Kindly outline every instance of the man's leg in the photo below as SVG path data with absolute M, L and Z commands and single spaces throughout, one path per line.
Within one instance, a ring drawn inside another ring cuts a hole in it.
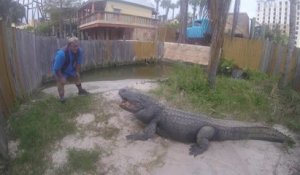
M 57 87 L 60 101 L 63 102 L 65 102 L 64 93 L 64 86 L 66 82 L 66 80 L 63 76 L 63 78 L 56 77 L 57 83 Z
M 72 80 L 75 84 L 78 90 L 78 94 L 81 95 L 87 95 L 88 93 L 84 88 L 83 90 L 81 83 L 80 76 L 81 75 L 77 74 L 73 77 L 71 78 L 74 80 Z

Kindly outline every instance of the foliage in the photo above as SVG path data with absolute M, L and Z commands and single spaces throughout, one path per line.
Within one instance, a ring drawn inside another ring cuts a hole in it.
M 33 32 L 34 31 L 34 27 L 32 26 L 27 26 L 23 29 L 29 32 Z
M 174 13 L 175 9 L 178 8 L 179 4 L 178 6 L 178 3 L 171 3 L 170 5 L 170 9 L 172 9 L 172 19 L 174 19 L 175 18 Z
M 162 84 L 160 89 L 155 92 L 158 96 L 163 97 L 170 103 L 178 108 L 185 110 L 205 113 L 212 117 L 252 121 L 257 121 L 271 123 L 280 123 L 285 125 L 291 129 L 296 131 L 300 131 L 300 94 L 288 88 L 284 90 L 277 89 L 277 79 L 269 76 L 263 73 L 248 70 L 249 79 L 234 79 L 229 77 L 221 76 L 217 77 L 217 85 L 215 89 L 210 89 L 207 80 L 206 74 L 200 66 L 192 65 L 185 65 L 179 64 L 171 75 L 168 81 Z
M 220 62 L 218 68 L 218 73 L 225 75 L 226 75 L 230 76 L 233 70 L 236 66 L 234 64 L 233 60 L 221 59 L 220 58 Z
M 168 17 L 169 10 L 171 7 L 171 0 L 162 0 L 160 5 L 161 5 L 162 8 L 166 9 L 164 21 L 166 21 Z
M 52 28 L 52 24 L 48 22 L 41 22 L 43 23 L 39 23 L 36 28 L 36 32 L 39 34 L 46 35 L 50 35 L 51 33 Z
M 284 34 L 283 33 L 280 29 L 280 27 L 278 24 L 273 28 L 271 30 L 269 26 L 265 26 L 266 29 L 265 34 L 265 38 L 278 44 L 282 44 L 286 45 L 288 42 L 288 36 Z
M 63 28 L 64 22 L 69 20 L 70 19 L 76 18 L 76 16 L 77 10 L 80 5 L 81 0 L 46 0 L 45 5 L 45 10 L 50 16 L 50 22 L 56 31 L 59 31 L 61 37 L 62 35 L 63 37 Z
M 200 4 L 200 1 L 202 0 L 190 0 L 189 3 L 192 7 L 193 11 L 193 13 L 191 14 L 193 14 L 192 18 L 195 19 L 196 17 L 196 12 L 197 8 Z
M 199 15 L 198 13 L 199 17 L 200 18 L 208 18 L 208 0 L 200 0 L 199 7 Z
M 25 15 L 25 10 L 24 6 L 19 3 L 15 1 L 9 0 L 1 0 L 0 3 L 0 18 L 1 16 L 4 20 L 8 20 L 10 24 L 10 22 L 17 23 L 17 24 L 21 22 L 22 19 Z
M 13 136 L 20 140 L 19 150 L 16 159 L 12 160 L 10 174 L 37 174 L 37 175 L 45 173 L 47 159 L 46 158 L 47 150 L 56 140 L 60 139 L 66 135 L 75 131 L 76 127 L 70 120 L 70 118 L 75 117 L 80 112 L 89 111 L 90 97 L 87 96 L 70 98 L 63 106 L 55 97 L 42 95 L 42 96 L 32 100 L 21 106 L 20 110 L 12 115 L 9 122 Z

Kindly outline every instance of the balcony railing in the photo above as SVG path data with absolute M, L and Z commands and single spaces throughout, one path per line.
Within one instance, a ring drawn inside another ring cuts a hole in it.
M 88 16 L 79 19 L 80 28 L 84 28 L 94 24 L 104 24 L 117 25 L 136 26 L 143 27 L 154 28 L 157 24 L 157 20 L 150 18 L 141 17 L 137 16 L 120 14 L 109 12 L 96 12 Z

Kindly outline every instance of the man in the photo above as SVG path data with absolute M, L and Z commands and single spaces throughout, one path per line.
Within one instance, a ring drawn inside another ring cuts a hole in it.
M 68 41 L 67 46 L 64 47 L 57 51 L 54 59 L 53 68 L 52 70 L 55 75 L 60 100 L 63 104 L 65 102 L 64 93 L 64 85 L 66 84 L 67 80 L 70 81 L 74 82 L 78 89 L 78 94 L 80 95 L 84 95 L 88 94 L 88 92 L 82 88 L 81 83 L 80 76 L 80 72 L 83 56 L 83 52 L 81 48 L 79 48 L 79 42 L 78 38 L 74 37 L 72 37 L 68 39 Z

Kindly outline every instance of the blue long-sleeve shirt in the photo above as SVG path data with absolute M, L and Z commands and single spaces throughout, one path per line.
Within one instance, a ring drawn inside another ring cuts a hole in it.
M 65 53 L 64 49 L 61 49 L 57 51 L 55 56 L 53 65 L 52 70 L 52 71 L 55 75 L 57 72 L 57 71 L 61 70 L 64 64 L 66 59 L 65 54 Z M 67 77 L 71 76 L 75 76 L 76 74 L 76 65 L 74 65 L 74 54 L 69 49 L 69 55 L 70 61 L 69 63 L 62 73 L 63 75 Z M 79 48 L 78 53 L 77 60 L 77 64 L 82 64 L 83 54 L 83 52 L 81 48 Z

